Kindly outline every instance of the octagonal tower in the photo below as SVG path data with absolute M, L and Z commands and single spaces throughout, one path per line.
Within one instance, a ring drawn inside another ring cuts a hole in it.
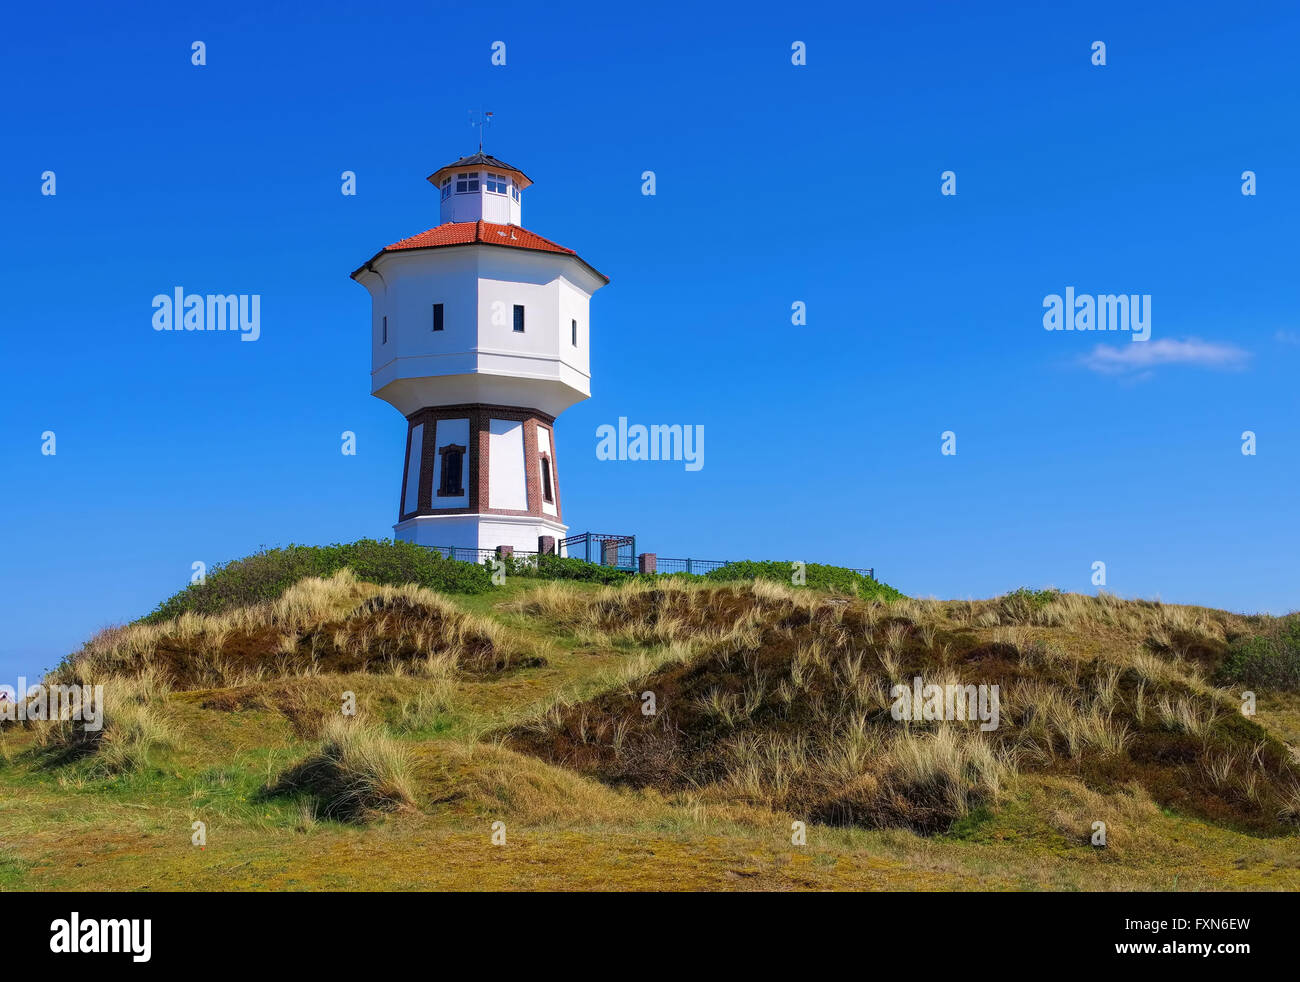
M 562 540 L 565 532 L 556 459 L 555 420 L 563 410 L 590 395 L 589 298 L 610 280 L 572 251 L 521 227 L 522 192 L 533 183 L 519 170 L 481 151 L 439 169 L 428 178 L 440 194 L 441 225 L 388 246 L 351 274 L 371 295 L 372 394 L 390 403 L 407 419 L 408 429 L 395 538 L 430 546 L 537 550 L 542 539 Z

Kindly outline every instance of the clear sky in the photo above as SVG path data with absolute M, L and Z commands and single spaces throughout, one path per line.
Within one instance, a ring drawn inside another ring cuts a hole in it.
M 382 246 L 438 224 L 438 197 L 425 175 L 476 147 L 467 110 L 493 110 L 486 149 L 529 173 L 523 225 L 575 250 L 613 280 L 592 302 L 593 397 L 564 413 L 557 427 L 561 491 L 571 529 L 636 534 L 639 549 L 673 557 L 797 559 L 867 567 L 909 594 L 979 598 L 1023 585 L 1093 592 L 1092 563 L 1103 561 L 1114 593 L 1283 613 L 1297 604 L 1297 370 L 1300 348 L 1295 232 L 1300 193 L 1295 4 L 971 3 L 845 4 L 309 4 L 105 4 L 17 5 L 3 34 L 0 178 L 5 340 L 0 406 L 0 682 L 50 666 L 99 626 L 140 616 L 188 581 L 190 570 L 273 545 L 390 536 L 399 493 L 405 421 L 369 393 L 368 294 L 347 275 Z M 153 331 L 151 298 L 180 286 L 189 292 L 261 294 L 261 339 Z M 1043 330 L 1043 299 L 1065 292 L 1151 295 L 1152 339 Z M 595 428 L 618 421 L 704 426 L 706 466 L 597 460 Z M 340 453 L 342 430 L 357 433 L 358 454 Z M 357 195 L 340 194 L 342 171 L 357 173 Z M 1257 173 L 1257 195 L 1242 195 L 1242 171 Z M 42 196 L 42 172 L 55 171 L 57 195 Z M 956 196 L 940 194 L 943 171 L 956 173 Z M 940 454 L 943 431 L 956 433 L 956 456 Z M 193 41 L 206 43 L 206 66 L 191 65 Z M 807 65 L 791 65 L 793 42 L 806 43 Z M 656 172 L 656 195 L 641 194 L 644 170 Z M 490 64 L 496 40 L 506 42 L 506 66 Z M 790 323 L 795 301 L 807 304 L 807 325 Z M 43 432 L 56 433 L 56 455 L 41 454 Z M 1106 66 L 1091 64 L 1096 40 L 1106 42 Z M 1241 453 L 1245 430 L 1256 433 L 1257 454 Z

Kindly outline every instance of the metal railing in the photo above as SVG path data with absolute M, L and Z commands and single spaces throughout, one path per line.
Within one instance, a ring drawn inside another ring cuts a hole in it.
M 576 558 L 602 565 L 633 571 L 637 570 L 637 557 L 635 536 L 587 532 L 565 538 L 559 543 L 561 553 L 571 558 Z
M 683 572 L 696 575 L 703 575 L 722 567 L 731 565 L 738 561 L 728 561 L 683 559 L 656 557 L 656 572 L 661 573 L 670 573 Z M 874 579 L 874 568 L 846 568 L 848 571 Z
M 563 540 L 559 544 L 568 557 L 633 573 L 639 570 L 634 537 L 591 533 L 583 533 Z M 738 561 L 666 558 L 655 557 L 656 574 L 685 573 L 691 575 L 703 575 Z M 445 558 L 477 564 L 498 558 L 498 550 L 463 547 L 428 546 Z M 539 552 L 516 550 L 509 554 L 516 566 L 524 565 L 536 567 Z M 875 580 L 874 568 L 845 568 L 852 572 Z
M 712 571 L 723 566 L 729 565 L 730 561 L 679 559 L 656 557 L 656 572 L 661 573 L 673 573 L 680 572 L 699 575 Z

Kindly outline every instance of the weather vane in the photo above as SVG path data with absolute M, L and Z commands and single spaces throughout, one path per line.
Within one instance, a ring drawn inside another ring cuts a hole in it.
M 479 152 L 482 153 L 483 149 L 483 135 L 484 129 L 492 122 L 493 112 L 487 111 L 482 111 L 476 114 L 470 110 L 470 125 L 478 127 L 479 131 Z

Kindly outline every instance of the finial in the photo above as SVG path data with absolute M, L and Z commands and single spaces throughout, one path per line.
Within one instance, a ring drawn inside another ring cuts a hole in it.
M 481 111 L 476 114 L 471 109 L 470 114 L 470 125 L 479 127 L 479 144 L 478 149 L 479 153 L 483 153 L 483 130 L 492 122 L 493 112 L 487 111 Z

